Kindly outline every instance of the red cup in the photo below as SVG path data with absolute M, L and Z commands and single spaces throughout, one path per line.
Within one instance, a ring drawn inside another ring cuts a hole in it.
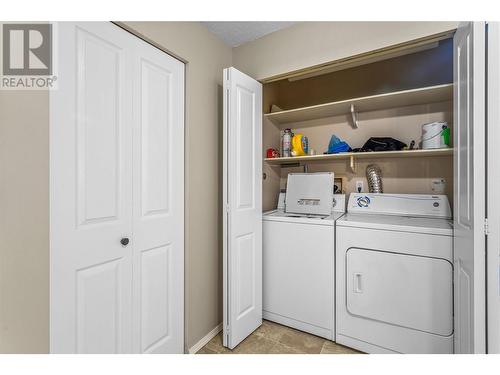
M 275 158 L 279 157 L 279 155 L 278 151 L 272 148 L 268 148 L 267 151 L 266 156 L 267 154 L 267 158 Z

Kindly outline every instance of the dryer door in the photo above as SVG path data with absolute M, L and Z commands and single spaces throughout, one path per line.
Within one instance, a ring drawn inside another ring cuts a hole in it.
M 441 259 L 354 248 L 347 250 L 346 265 L 346 285 L 347 309 L 350 314 L 360 317 L 443 336 L 450 336 L 453 332 L 452 265 L 448 261 Z

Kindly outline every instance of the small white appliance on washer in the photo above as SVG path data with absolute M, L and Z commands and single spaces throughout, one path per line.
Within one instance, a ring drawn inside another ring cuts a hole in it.
M 306 173 L 294 174 L 288 174 L 286 195 L 281 192 L 277 209 L 263 214 L 263 318 L 332 340 L 334 336 L 334 294 L 335 220 L 345 213 L 345 195 L 333 194 L 334 173 Z
M 347 214 L 336 222 L 336 342 L 369 353 L 453 353 L 453 283 L 452 248 L 453 232 L 450 205 L 445 195 L 369 194 L 350 194 Z

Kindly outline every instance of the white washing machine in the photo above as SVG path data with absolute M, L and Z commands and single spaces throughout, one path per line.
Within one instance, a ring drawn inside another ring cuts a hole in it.
M 333 195 L 334 173 L 316 173 L 304 174 L 288 174 L 286 195 L 281 193 L 277 210 L 264 213 L 263 218 L 263 318 L 332 340 L 334 336 L 334 294 L 335 220 L 345 213 L 345 195 Z
M 346 215 L 337 221 L 336 232 L 336 342 L 369 353 L 453 353 L 453 281 L 452 250 L 453 232 L 450 207 L 447 196 L 390 194 L 361 194 L 350 194 Z

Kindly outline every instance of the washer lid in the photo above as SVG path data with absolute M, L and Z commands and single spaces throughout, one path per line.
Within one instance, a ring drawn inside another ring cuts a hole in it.
M 414 217 L 387 215 L 365 214 L 356 214 L 348 213 L 341 218 L 336 222 L 338 226 L 342 226 L 386 230 L 399 231 L 417 233 L 434 234 L 452 236 L 453 234 L 453 226 L 452 221 L 447 219 Z
M 286 200 L 285 209 L 288 213 L 323 215 L 330 215 L 332 210 L 333 200 L 333 192 L 334 174 L 329 172 L 320 172 L 318 173 L 289 173 L 287 180 Z

